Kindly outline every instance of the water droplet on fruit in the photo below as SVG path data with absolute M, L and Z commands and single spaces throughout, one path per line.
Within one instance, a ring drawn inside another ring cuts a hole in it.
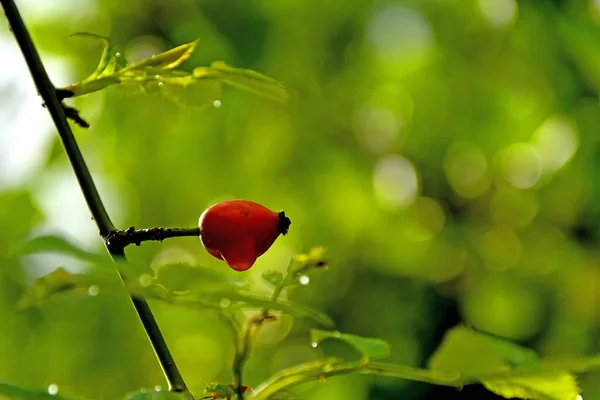
M 299 279 L 299 283 L 302 285 L 308 285 L 310 281 L 310 278 L 306 275 L 301 275 Z
M 97 296 L 99 293 L 99 287 L 95 285 L 91 285 L 88 289 L 88 295 L 91 296 Z
M 50 384 L 47 390 L 50 395 L 55 395 L 59 392 L 59 388 L 57 384 Z
M 140 285 L 143 287 L 149 287 L 152 283 L 152 277 L 148 274 L 142 274 L 139 278 L 138 280 Z
M 227 308 L 231 306 L 231 300 L 227 298 L 222 298 L 220 302 L 220 307 L 223 308 Z
M 221 101 L 219 100 L 215 100 L 213 103 L 213 104 L 215 108 L 219 108 L 221 105 Z

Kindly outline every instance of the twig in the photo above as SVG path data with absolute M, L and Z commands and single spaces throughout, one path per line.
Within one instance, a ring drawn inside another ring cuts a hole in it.
M 365 363 L 361 360 L 348 362 L 335 360 L 328 361 L 310 362 L 281 371 L 256 388 L 249 399 L 254 400 L 264 400 L 278 392 L 301 383 L 317 380 L 322 380 L 328 377 L 339 375 L 345 375 L 354 373 L 392 377 L 440 385 L 460 388 L 465 385 L 475 382 L 465 380 L 459 373 L 447 373 L 427 370 L 405 366 L 379 362 Z
M 274 318 L 269 315 L 269 308 L 264 308 L 258 315 L 248 320 L 241 331 L 237 345 L 232 367 L 233 371 L 233 386 L 239 400 L 243 399 L 244 387 L 242 383 L 242 376 L 243 368 L 250 354 L 252 343 L 258 331 L 264 322 L 271 320 Z M 279 297 L 285 285 L 286 281 L 285 278 L 275 289 L 270 301 L 276 301 Z
M 11 29 L 22 52 L 38 91 L 54 122 L 87 204 L 99 230 L 100 235 L 104 240 L 115 228 L 104 206 L 69 125 L 65 111 L 57 95 L 56 89 L 50 80 L 37 51 L 25 26 L 14 0 L 0 0 Z M 168 383 L 170 390 L 183 393 L 188 399 L 194 399 L 187 388 L 176 366 L 150 309 L 144 298 L 137 296 L 130 296 L 160 363 Z M 112 258 L 125 258 L 124 252 L 108 248 Z
M 198 237 L 200 233 L 199 227 L 187 228 L 172 228 L 154 227 L 136 230 L 133 226 L 125 230 L 114 230 L 109 233 L 106 238 L 106 244 L 108 248 L 116 251 L 121 250 L 131 244 L 134 244 L 138 246 L 145 241 L 163 241 L 164 239 L 176 237 L 184 237 L 188 236 L 193 237 Z

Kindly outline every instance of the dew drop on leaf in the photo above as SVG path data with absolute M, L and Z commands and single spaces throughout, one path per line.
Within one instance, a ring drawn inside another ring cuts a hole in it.
M 221 101 L 219 100 L 214 100 L 213 105 L 215 108 L 219 108 L 221 105 Z
M 299 277 L 299 283 L 302 285 L 308 285 L 310 281 L 310 279 L 307 275 L 303 275 Z
M 163 82 L 159 82 L 158 85 L 159 86 L 163 86 L 164 83 Z
M 88 289 L 88 295 L 91 296 L 97 296 L 99 293 L 99 287 L 95 285 L 90 285 Z
M 55 395 L 58 393 L 59 389 L 59 388 L 57 384 L 50 384 L 47 390 L 50 395 Z
M 155 75 L 155 79 L 157 79 L 157 80 L 161 78 L 161 76 L 159 75 Z
M 318 342 L 315 341 L 311 343 L 311 346 L 314 348 L 318 347 Z
M 154 389 L 156 392 L 160 392 L 162 389 L 160 385 L 156 385 L 154 388 Z

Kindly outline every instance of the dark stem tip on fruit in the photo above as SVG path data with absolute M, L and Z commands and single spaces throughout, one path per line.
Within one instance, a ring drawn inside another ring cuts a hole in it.
M 291 220 L 286 216 L 284 211 L 282 211 L 278 213 L 279 220 L 278 225 L 281 234 L 286 235 L 288 232 L 289 228 L 291 224 Z

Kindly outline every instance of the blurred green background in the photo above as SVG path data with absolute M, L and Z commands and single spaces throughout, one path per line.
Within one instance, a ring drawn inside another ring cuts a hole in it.
M 227 198 L 247 198 L 291 216 L 292 227 L 243 277 L 254 283 L 257 292 L 270 293 L 259 277 L 267 269 L 284 270 L 292 254 L 323 244 L 334 262 L 328 271 L 312 275 L 310 286 L 289 292 L 287 296 L 332 314 L 339 330 L 389 340 L 393 362 L 422 367 L 446 330 L 460 321 L 531 347 L 543 355 L 585 355 L 599 352 L 600 276 L 598 245 L 600 213 L 600 28 L 600 1 L 431 0 L 413 1 L 241 1 L 72 0 L 60 2 L 25 0 L 17 2 L 55 85 L 62 86 L 84 78 L 96 67 L 102 44 L 68 35 L 82 30 L 108 36 L 134 61 L 200 38 L 198 48 L 184 69 L 222 59 L 237 67 L 256 69 L 283 82 L 292 95 L 286 107 L 234 89 L 224 89 L 220 107 L 193 107 L 194 93 L 182 94 L 191 104 L 183 105 L 162 93 L 145 94 L 116 86 L 71 102 L 93 126 L 89 131 L 74 130 L 113 219 L 119 227 L 194 226 L 205 207 Z M 15 314 L 14 305 L 29 283 L 60 266 L 81 272 L 79 262 L 55 256 L 13 257 L 10 250 L 28 235 L 53 231 L 87 248 L 102 251 L 102 245 L 60 144 L 6 23 L 0 24 L 0 360 L 0 381 L 41 389 L 56 383 L 61 393 L 115 400 L 131 389 L 165 384 L 137 317 L 125 295 L 67 295 L 54 297 L 35 310 Z M 159 323 L 188 385 L 197 396 L 207 381 L 229 382 L 233 345 L 227 329 L 211 313 L 152 303 Z M 256 385 L 278 369 L 334 352 L 354 356 L 350 349 L 332 344 L 314 349 L 309 346 L 309 321 L 285 318 L 264 328 L 246 369 L 245 384 Z M 301 399 L 496 399 L 477 386 L 461 391 L 389 379 L 351 376 L 299 387 L 295 392 Z M 196 238 L 180 238 L 128 249 L 130 259 L 151 265 L 184 260 L 222 269 L 226 265 L 209 256 Z M 600 398 L 600 375 L 592 373 L 580 377 L 584 399 Z

